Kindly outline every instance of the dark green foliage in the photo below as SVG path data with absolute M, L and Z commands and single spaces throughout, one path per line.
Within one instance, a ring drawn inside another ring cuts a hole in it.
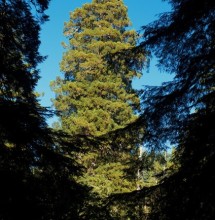
M 78 213 L 82 203 L 87 193 L 87 189 L 82 187 L 74 181 L 74 177 L 80 173 L 79 165 L 74 161 L 74 152 L 79 150 L 79 146 L 87 139 L 80 138 L 72 138 L 61 132 L 54 132 L 48 128 L 44 118 L 52 114 L 40 106 L 34 93 L 34 89 L 39 78 L 37 64 L 44 59 L 38 52 L 40 43 L 39 39 L 40 23 L 48 19 L 44 13 L 49 1 L 32 1 L 6 0 L 0 2 L 0 81 L 0 187 L 0 219 L 4 220 L 15 219 L 72 219 L 77 219 Z M 31 14 L 35 11 L 35 15 Z
M 212 99 L 214 92 L 214 23 L 215 18 L 214 11 L 214 1 L 189 1 L 169 1 L 172 5 L 173 11 L 169 13 L 164 13 L 159 20 L 144 27 L 144 41 L 141 46 L 155 54 L 159 61 L 159 67 L 172 74 L 175 74 L 174 80 L 170 82 L 165 83 L 160 87 L 147 87 L 142 95 L 145 114 L 142 116 L 146 118 L 148 129 L 148 135 L 144 136 L 149 144 L 155 144 L 160 147 L 160 143 L 165 143 L 167 138 L 173 142 L 178 139 L 181 132 L 183 133 L 184 122 L 190 117 L 190 113 L 199 109 L 207 109 L 206 99 Z
M 215 164 L 214 151 L 214 145 L 215 141 L 214 132 L 214 122 L 210 119 L 214 118 L 214 112 L 206 115 L 199 112 L 197 114 L 193 115 L 190 121 L 187 125 L 186 136 L 181 139 L 177 154 L 181 166 L 178 172 L 163 182 L 157 189 L 161 191 L 160 195 L 154 192 L 155 200 L 152 209 L 151 219 L 193 219 L 191 220 L 200 219 L 213 219 L 215 216 L 214 187 L 215 181 L 215 176 L 213 170 L 212 170 Z
M 168 140 L 177 146 L 175 154 L 175 162 L 178 167 L 174 174 L 168 176 L 161 181 L 159 185 L 150 188 L 146 190 L 144 189 L 132 195 L 126 195 L 121 201 L 131 200 L 139 195 L 142 195 L 142 206 L 144 198 L 148 198 L 149 211 L 147 215 L 142 212 L 144 216 L 136 218 L 139 219 L 207 219 L 213 219 L 215 216 L 214 191 L 213 187 L 215 178 L 214 172 L 210 169 L 214 166 L 214 145 L 215 141 L 214 132 L 215 92 L 214 94 L 215 80 L 214 68 L 215 66 L 215 52 L 214 48 L 215 28 L 215 2 L 211 0 L 203 1 L 190 0 L 184 1 L 179 0 L 177 1 L 169 1 L 172 6 L 172 12 L 162 14 L 160 19 L 144 27 L 144 36 L 142 44 L 137 49 L 138 52 L 142 47 L 157 56 L 160 68 L 175 75 L 174 79 L 170 82 L 165 83 L 158 87 L 146 87 L 142 95 L 143 114 L 133 126 L 133 129 L 143 123 L 145 124 L 145 144 L 151 149 L 166 149 L 165 144 Z
M 214 157 L 215 153 L 214 149 L 215 137 L 214 116 L 215 96 L 214 90 L 215 84 L 215 77 L 214 71 L 215 63 L 214 59 L 215 55 L 214 45 L 215 29 L 215 4 L 213 0 L 201 1 L 191 0 L 183 1 L 180 0 L 176 1 L 169 1 L 172 6 L 172 12 L 163 14 L 160 19 L 143 28 L 144 30 L 143 41 L 140 46 L 130 52 L 132 55 L 130 63 L 128 57 L 129 52 L 120 54 L 121 58 L 127 56 L 125 60 L 128 64 L 134 67 L 138 67 L 133 58 L 133 54 L 138 53 L 142 50 L 148 50 L 148 54 L 155 54 L 158 59 L 160 68 L 175 75 L 174 79 L 157 87 L 148 87 L 141 93 L 142 101 L 143 113 L 139 119 L 132 125 L 128 126 L 128 132 L 137 129 L 144 123 L 145 133 L 143 137 L 146 146 L 153 150 L 157 151 L 166 148 L 165 144 L 168 140 L 177 146 L 175 151 L 174 166 L 169 168 L 163 175 L 155 175 L 161 178 L 159 184 L 151 187 L 144 187 L 138 191 L 130 193 L 111 196 L 106 207 L 111 212 L 110 206 L 118 207 L 125 214 L 125 218 L 138 219 L 164 219 L 162 220 L 183 219 L 189 220 L 200 219 L 214 219 L 215 215 L 214 192 L 215 177 L 213 169 L 215 159 Z

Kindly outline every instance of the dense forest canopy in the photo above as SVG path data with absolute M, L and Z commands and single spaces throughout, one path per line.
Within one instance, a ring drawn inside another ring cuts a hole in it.
M 49 19 L 45 12 L 49 4 L 49 0 L 0 0 L 0 7 L 0 179 L 0 220 L 25 219 L 130 219 L 193 220 L 200 219 L 209 220 L 215 217 L 214 187 L 215 175 L 211 168 L 215 166 L 215 130 L 214 125 L 215 87 L 214 62 L 215 52 L 214 48 L 215 30 L 215 0 L 167 0 L 173 9 L 169 13 L 164 13 L 155 21 L 142 28 L 141 40 L 138 44 L 136 31 L 129 29 L 130 21 L 127 13 L 127 9 L 122 0 L 93 0 L 70 13 L 70 20 L 65 23 L 64 33 L 68 40 L 60 67 L 64 73 L 64 78 L 58 78 L 51 85 L 57 96 L 53 101 L 60 119 L 59 125 L 54 128 L 47 127 L 46 118 L 54 113 L 39 105 L 35 90 L 39 77 L 38 64 L 45 60 L 38 51 L 40 43 L 39 36 L 41 25 Z M 164 83 L 160 86 L 147 86 L 137 93 L 132 87 L 132 79 L 139 75 L 141 67 L 154 55 L 158 60 L 159 67 L 174 76 L 172 81 Z M 165 145 L 168 139 L 175 146 L 170 154 Z M 144 143 L 145 148 L 139 147 Z

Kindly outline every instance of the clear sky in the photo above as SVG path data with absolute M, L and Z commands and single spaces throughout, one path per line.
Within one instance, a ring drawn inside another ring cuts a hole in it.
M 37 90 L 39 92 L 45 92 L 44 97 L 41 98 L 41 103 L 43 106 L 50 107 L 52 104 L 50 100 L 52 98 L 54 98 L 54 94 L 49 87 L 50 81 L 55 80 L 56 76 L 62 76 L 59 68 L 59 64 L 62 58 L 63 49 L 61 45 L 61 42 L 65 41 L 65 37 L 63 35 L 63 26 L 65 21 L 66 23 L 69 19 L 69 12 L 73 11 L 75 8 L 80 7 L 85 3 L 90 3 L 92 0 L 51 0 L 50 6 L 46 13 L 50 16 L 50 20 L 43 25 L 41 33 L 41 43 L 40 50 L 41 54 L 49 57 L 39 66 L 41 78 L 38 83 Z M 165 12 L 170 10 L 170 6 L 165 2 L 161 0 L 124 0 L 125 5 L 128 7 L 128 14 L 131 21 L 133 25 L 132 26 L 136 31 L 140 30 L 141 26 L 145 25 L 151 22 L 157 18 L 160 13 Z M 144 85 L 159 85 L 161 82 L 170 80 L 172 77 L 164 73 L 160 73 L 155 66 L 155 62 L 152 62 L 149 72 L 143 71 L 143 76 L 139 79 L 134 79 L 133 84 L 134 88 L 139 89 Z

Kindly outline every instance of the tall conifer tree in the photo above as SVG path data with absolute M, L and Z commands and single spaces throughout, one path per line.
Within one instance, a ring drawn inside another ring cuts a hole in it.
M 135 45 L 136 35 L 135 31 L 126 29 L 130 24 L 127 14 L 127 10 L 122 1 L 102 1 L 94 0 L 91 4 L 86 4 L 72 12 L 70 16 L 70 21 L 65 24 L 64 34 L 69 40 L 69 45 L 65 45 L 67 50 L 64 54 L 61 64 L 61 69 L 64 73 L 64 79 L 57 79 L 54 83 L 54 90 L 57 96 L 54 102 L 55 106 L 61 113 L 62 127 L 71 133 L 93 135 L 98 136 L 122 127 L 135 119 L 133 112 L 132 104 L 138 104 L 139 100 L 137 96 L 131 88 L 131 80 L 138 73 L 130 71 L 123 65 L 121 71 L 116 74 L 112 72 L 104 58 L 107 54 L 117 52 L 121 50 L 130 48 Z
M 51 85 L 56 94 L 56 98 L 53 102 L 60 115 L 61 125 L 63 129 L 71 134 L 79 134 L 84 135 L 99 136 L 123 127 L 134 121 L 137 117 L 134 113 L 139 104 L 139 99 L 132 87 L 132 79 L 140 73 L 128 68 L 123 60 L 115 60 L 115 66 L 120 67 L 116 73 L 108 63 L 107 56 L 126 49 L 130 49 L 136 45 L 137 37 L 137 33 L 133 30 L 127 30 L 131 23 L 127 14 L 127 9 L 122 0 L 93 0 L 92 3 L 85 4 L 71 13 L 69 22 L 65 23 L 64 35 L 69 39 L 68 44 L 64 44 L 66 51 L 63 56 L 61 64 L 61 69 L 64 73 L 64 79 L 58 78 Z M 120 181 L 123 177 L 123 170 L 127 167 L 121 163 L 125 158 L 128 159 L 128 154 L 120 155 L 121 159 L 120 163 L 115 159 L 111 159 L 112 164 L 108 166 L 104 160 L 101 163 L 101 150 L 97 153 L 90 152 L 82 158 L 87 168 L 87 172 L 82 181 L 93 187 L 101 196 L 106 196 L 113 192 L 129 191 L 132 188 L 130 183 Z M 118 173 L 112 173 L 117 170 L 110 168 L 111 166 L 117 167 Z M 120 183 L 115 184 L 112 182 L 118 179 Z M 97 162 L 100 157 L 100 163 Z M 100 186 L 103 185 L 103 190 Z

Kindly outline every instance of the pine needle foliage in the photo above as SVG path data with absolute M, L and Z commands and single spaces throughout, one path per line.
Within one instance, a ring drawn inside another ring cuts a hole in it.
M 53 101 L 55 108 L 58 110 L 60 118 L 60 125 L 64 131 L 74 135 L 82 135 L 98 137 L 123 128 L 137 119 L 137 112 L 139 108 L 139 100 L 138 96 L 132 87 L 132 78 L 140 76 L 140 72 L 133 68 L 129 68 L 125 60 L 115 59 L 114 64 L 115 69 L 111 67 L 109 60 L 110 55 L 116 54 L 121 51 L 134 48 L 137 44 L 138 36 L 136 32 L 130 29 L 131 23 L 127 14 L 127 8 L 122 0 L 113 0 L 105 1 L 93 0 L 92 3 L 88 3 L 70 13 L 70 20 L 65 23 L 64 34 L 68 39 L 67 43 L 62 44 L 66 49 L 61 62 L 61 69 L 64 74 L 63 78 L 58 77 L 55 81 L 50 84 L 56 94 L 56 98 Z M 109 143 L 105 144 L 96 149 L 92 149 L 89 154 L 79 155 L 80 162 L 84 164 L 86 168 L 86 172 L 83 177 L 77 180 L 93 188 L 93 192 L 98 193 L 100 197 L 105 197 L 113 193 L 120 192 L 127 192 L 135 189 L 135 179 L 129 182 L 125 177 L 125 170 L 128 165 L 124 162 L 133 155 L 129 153 L 114 152 Z
M 78 8 L 70 14 L 70 18 L 69 22 L 65 23 L 64 34 L 69 40 L 68 44 L 64 45 L 66 49 L 61 64 L 61 69 L 64 73 L 64 79 L 58 78 L 52 83 L 52 87 L 56 94 L 55 100 L 53 101 L 56 108 L 60 113 L 60 117 L 63 128 L 73 134 L 82 134 L 98 136 L 125 126 L 136 118 L 134 114 L 135 106 L 139 105 L 139 100 L 131 86 L 132 79 L 140 73 L 130 70 L 118 60 L 117 63 L 121 67 L 118 73 L 113 72 L 104 57 L 109 54 L 118 52 L 122 50 L 131 48 L 135 46 L 137 38 L 137 33 L 133 30 L 126 30 L 130 23 L 127 13 L 127 9 L 122 1 L 94 1 L 92 3 L 84 4 L 82 8 Z

